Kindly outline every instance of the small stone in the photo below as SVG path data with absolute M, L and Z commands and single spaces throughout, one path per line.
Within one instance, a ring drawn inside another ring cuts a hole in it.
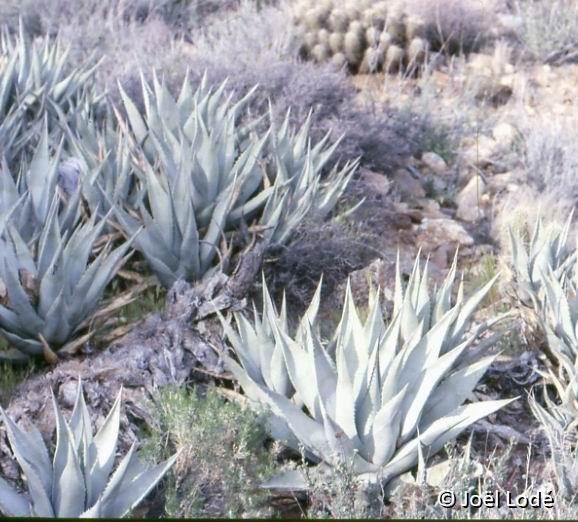
M 448 166 L 443 158 L 437 154 L 433 152 L 427 152 L 423 154 L 421 159 L 424 165 L 436 174 L 441 175 L 447 174 L 448 170 Z
M 473 244 L 474 240 L 461 224 L 449 218 L 439 219 L 433 219 L 425 218 L 417 228 L 418 232 L 417 241 L 425 247 L 425 250 L 430 252 L 442 244 L 451 243 L 455 243 L 468 246 Z
M 474 165 L 482 168 L 492 164 L 497 148 L 497 142 L 492 138 L 484 135 L 480 135 L 475 138 L 467 140 L 464 144 L 463 157 L 466 161 Z
M 75 403 L 78 389 L 78 383 L 74 381 L 70 380 L 60 385 L 59 390 L 59 402 L 63 405 L 67 407 L 73 407 Z
M 486 184 L 479 174 L 475 176 L 472 177 L 465 187 L 460 192 L 456 198 L 457 210 L 456 216 L 465 221 L 472 222 L 476 221 L 484 217 L 484 214 L 480 199 L 486 188 Z
M 492 132 L 492 136 L 501 147 L 507 148 L 511 147 L 511 146 L 518 135 L 519 134 L 517 130 L 514 126 L 510 124 L 505 122 L 501 122 L 493 128 Z
M 384 175 L 379 173 L 374 172 L 368 169 L 362 168 L 360 171 L 360 179 L 373 193 L 377 193 L 383 196 L 388 195 L 391 189 L 391 180 Z
M 470 53 L 468 61 L 467 66 L 472 69 L 478 73 L 486 75 L 491 75 L 493 70 L 493 57 L 489 55 L 485 54 L 477 53 Z
M 496 174 L 492 176 L 488 179 L 487 190 L 489 193 L 494 194 L 498 192 L 503 190 L 507 190 L 508 185 L 512 184 L 520 176 L 515 172 L 506 172 L 504 173 Z
M 425 197 L 425 191 L 419 180 L 415 179 L 406 169 L 399 169 L 393 174 L 392 178 L 402 195 L 408 196 L 416 198 L 421 198 Z

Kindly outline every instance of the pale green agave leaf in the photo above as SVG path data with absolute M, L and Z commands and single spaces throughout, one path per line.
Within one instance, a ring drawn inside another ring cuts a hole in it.
M 46 39 L 44 44 L 31 41 L 21 23 L 19 32 L 14 38 L 4 27 L 0 41 L 0 147 L 10 164 L 19 162 L 28 147 L 35 142 L 35 129 L 42 120 L 46 121 L 49 130 L 59 132 L 59 117 L 55 107 L 63 114 L 73 114 L 76 108 L 84 104 L 90 105 L 96 108 L 102 97 L 95 94 L 93 88 L 93 77 L 97 65 L 86 63 L 72 70 L 68 65 L 68 51 L 57 41 Z
M 522 302 L 527 302 L 529 297 L 536 307 L 541 308 L 545 282 L 544 281 L 551 269 L 559 281 L 566 277 L 571 277 L 575 271 L 576 249 L 568 247 L 567 240 L 573 215 L 571 211 L 563 227 L 554 226 L 544 227 L 541 217 L 536 220 L 532 234 L 528 242 L 524 241 L 521 232 L 509 229 L 509 234 L 511 254 L 511 269 L 514 277 L 514 288 Z M 535 310 L 538 314 L 541 310 Z

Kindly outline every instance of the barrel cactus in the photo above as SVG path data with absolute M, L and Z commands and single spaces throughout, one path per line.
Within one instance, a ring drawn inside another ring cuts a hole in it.
M 408 14 L 395 2 L 367 0 L 342 2 L 335 0 L 302 0 L 294 7 L 294 22 L 302 41 L 302 55 L 317 62 L 331 61 L 339 67 L 346 66 L 351 72 L 366 73 L 379 71 L 396 72 L 403 68 L 415 68 L 425 60 L 429 47 L 425 22 L 414 14 Z
M 238 314 L 236 329 L 225 324 L 226 332 L 238 358 L 224 354 L 226 363 L 256 408 L 271 408 L 270 426 L 272 434 L 296 449 L 304 448 L 309 458 L 332 468 L 345 462 L 350 463 L 359 480 L 385 484 L 412 468 L 418 461 L 421 445 L 427 446 L 432 454 L 474 422 L 506 405 L 510 400 L 475 402 L 463 405 L 495 356 L 477 356 L 484 348 L 480 345 L 473 355 L 467 351 L 488 324 L 483 324 L 467 333 L 470 317 L 494 283 L 495 278 L 468 299 L 464 298 L 462 284 L 452 305 L 451 298 L 456 272 L 455 264 L 441 287 L 432 294 L 428 288 L 427 268 L 422 273 L 417 261 L 408 285 L 404 290 L 399 273 L 396 279 L 394 315 L 388 323 L 382 315 L 378 292 L 371 292 L 367 320 L 362 320 L 348 287 L 341 320 L 328 342 L 320 336 L 317 326 L 318 291 L 294 334 L 289 333 L 284 313 L 276 312 L 265 289 L 263 315 L 252 324 Z M 495 337 L 483 342 L 490 344 L 496 341 Z

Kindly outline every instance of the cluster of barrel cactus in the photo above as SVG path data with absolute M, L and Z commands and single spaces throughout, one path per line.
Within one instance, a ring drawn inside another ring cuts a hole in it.
M 387 1 L 365 0 L 351 0 L 344 2 L 333 0 L 300 0 L 294 8 L 294 22 L 302 41 L 301 51 L 304 58 L 320 62 L 331 61 L 339 67 L 347 67 L 350 71 L 363 74 L 382 70 L 393 73 L 405 68 L 413 68 L 423 62 L 430 46 L 426 38 L 427 28 L 425 22 L 415 15 L 408 15 L 399 4 Z

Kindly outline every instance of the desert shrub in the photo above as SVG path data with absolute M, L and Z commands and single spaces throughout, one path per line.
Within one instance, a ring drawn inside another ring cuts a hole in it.
M 524 46 L 531 58 L 546 63 L 562 63 L 569 59 L 575 58 L 578 50 L 578 3 L 574 0 L 517 0 L 515 4 L 515 10 L 519 18 L 519 23 L 516 30 L 518 38 Z
M 150 410 L 156 425 L 144 449 L 157 456 L 170 454 L 173 447 L 178 453 L 177 463 L 169 474 L 169 485 L 166 494 L 166 513 L 172 517 L 208 517 L 267 516 L 270 512 L 264 504 L 265 495 L 259 489 L 260 482 L 269 476 L 273 467 L 273 456 L 265 447 L 266 434 L 251 411 L 226 401 L 214 390 L 207 391 L 164 388 L 160 391 Z
M 274 296 L 284 291 L 290 311 L 301 311 L 305 309 L 314 292 L 319 280 L 323 276 L 324 281 L 323 298 L 330 296 L 334 289 L 346 278 L 348 274 L 365 266 L 376 256 L 376 252 L 368 246 L 374 239 L 368 232 L 346 223 L 336 222 L 317 224 L 309 222 L 301 226 L 290 245 L 271 251 L 270 255 L 274 262 L 266 264 L 265 271 L 267 280 Z
M 491 28 L 500 0 L 473 1 L 469 0 L 409 0 L 405 2 L 407 12 L 422 19 L 425 25 L 427 38 L 434 50 L 451 53 L 464 52 L 469 52 L 479 49 L 486 39 Z
M 529 182 L 538 192 L 549 193 L 556 198 L 563 200 L 571 199 L 575 201 L 578 197 L 578 144 L 574 138 L 574 129 L 575 121 L 572 117 L 566 118 L 541 117 L 536 121 L 529 121 L 525 126 L 522 143 L 522 164 Z M 574 116 L 578 116 L 578 112 L 574 111 Z
M 178 64 L 178 46 L 175 42 L 175 32 L 160 11 L 147 9 L 147 5 L 152 4 L 149 0 L 128 0 L 120 2 L 116 0 L 107 0 L 100 2 L 93 0 L 47 0 L 22 2 L 10 0 L 5 4 L 0 5 L 0 19 L 13 33 L 17 31 L 19 18 L 23 20 L 24 26 L 31 35 L 45 39 L 51 39 L 58 35 L 60 40 L 69 50 L 68 63 L 74 66 L 82 63 L 91 58 L 102 61 L 95 75 L 100 87 L 113 88 L 117 80 L 131 76 L 138 76 L 139 69 L 145 67 L 161 67 L 166 63 Z
M 151 18 L 161 18 L 174 30 L 182 34 L 201 27 L 208 17 L 217 12 L 231 9 L 238 4 L 240 0 L 82 0 L 5 0 L 0 7 L 0 18 L 12 29 L 17 27 L 19 18 L 23 18 L 25 25 L 33 34 L 38 36 L 45 34 L 53 35 L 74 22 L 85 23 L 89 21 L 110 21 L 113 17 L 125 22 L 133 20 L 142 24 Z

